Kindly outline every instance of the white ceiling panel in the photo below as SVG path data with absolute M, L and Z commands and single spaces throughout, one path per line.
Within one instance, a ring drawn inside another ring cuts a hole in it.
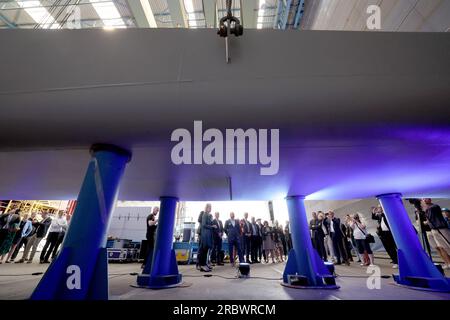
M 448 31 L 450 24 L 450 0 L 339 0 L 310 0 L 306 2 L 305 13 L 302 24 L 302 29 L 307 30 L 343 30 L 356 31 L 367 30 L 366 21 L 369 16 L 367 9 L 369 5 L 379 5 L 381 13 L 381 31 L 401 31 L 414 32 L 418 31 L 433 32 L 437 32 Z

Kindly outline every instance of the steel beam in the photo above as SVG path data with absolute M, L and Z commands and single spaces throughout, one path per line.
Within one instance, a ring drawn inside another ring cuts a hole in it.
M 150 4 L 148 0 L 128 0 L 128 4 L 135 18 L 137 26 L 141 28 L 156 28 L 158 27 L 151 8 Z
M 207 28 L 215 28 L 217 24 L 217 11 L 216 0 L 211 0 L 209 1 L 204 1 L 204 11 L 206 23 Z M 239 0 L 234 0 L 237 1 Z
M 185 11 L 184 6 L 183 0 L 167 0 L 168 5 L 171 16 L 173 23 L 173 27 L 176 27 L 187 28 L 188 26 L 187 16 Z
M 242 16 L 241 23 L 243 23 L 244 28 L 249 29 L 255 29 L 257 26 L 258 11 L 259 5 L 259 0 L 244 0 L 242 1 L 241 2 L 241 10 Z
M 13 28 L 13 29 L 17 28 L 17 25 L 12 22 L 0 12 L 0 20 L 4 22 L 9 28 Z

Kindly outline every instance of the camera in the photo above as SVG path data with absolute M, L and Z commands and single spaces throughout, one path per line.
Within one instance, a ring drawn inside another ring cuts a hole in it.
M 421 205 L 421 200 L 419 199 L 413 198 L 409 198 L 411 199 L 405 199 L 411 204 L 420 212 L 422 212 L 423 211 Z

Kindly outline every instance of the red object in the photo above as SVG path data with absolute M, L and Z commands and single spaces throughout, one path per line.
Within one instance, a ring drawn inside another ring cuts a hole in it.
M 66 210 L 68 215 L 72 215 L 75 210 L 76 205 L 77 201 L 75 200 L 70 200 L 69 202 Z

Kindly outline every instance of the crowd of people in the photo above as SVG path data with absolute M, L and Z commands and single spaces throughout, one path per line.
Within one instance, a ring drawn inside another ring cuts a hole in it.
M 233 266 L 238 261 L 242 263 L 276 263 L 285 261 L 293 243 L 288 220 L 284 227 L 276 221 L 270 223 L 254 217 L 249 218 L 249 213 L 244 213 L 241 219 L 236 218 L 235 213 L 231 212 L 228 219 L 223 224 L 219 212 L 211 213 L 212 207 L 208 202 L 198 218 L 199 226 L 197 230 L 199 243 L 197 259 L 197 268 L 204 272 L 211 272 L 213 265 L 224 265 L 224 253 L 222 243 L 225 235 L 228 241 L 229 260 Z M 55 258 L 63 240 L 70 221 L 70 215 L 66 215 L 64 211 L 59 211 L 52 218 L 46 210 L 28 213 L 22 212 L 19 207 L 0 214 L 0 264 L 14 262 L 23 247 L 22 257 L 14 263 L 32 263 L 39 245 L 46 236 L 46 242 L 41 251 L 39 263 L 48 263 Z M 362 266 L 370 266 L 375 264 L 372 248 L 375 238 L 369 231 L 364 220 L 360 214 L 347 214 L 343 220 L 335 216 L 333 211 L 325 212 L 312 212 L 312 218 L 309 222 L 312 245 L 322 259 L 338 265 L 349 265 L 355 255 Z M 450 210 L 432 203 L 431 199 L 421 199 L 416 206 L 416 215 L 419 231 L 422 235 L 422 239 L 431 256 L 431 249 L 435 250 L 444 262 L 443 269 L 450 269 Z M 394 268 L 398 268 L 397 248 L 386 216 L 381 206 L 371 208 L 371 218 L 377 222 L 376 232 L 386 252 L 390 258 Z M 158 221 L 159 208 L 155 207 L 147 219 L 147 231 L 148 249 L 154 249 L 155 237 Z
M 252 216 L 250 220 L 248 213 L 244 213 L 243 218 L 239 220 L 232 211 L 224 224 L 220 218 L 220 213 L 216 212 L 212 216 L 211 209 L 211 204 L 208 203 L 198 217 L 199 226 L 197 231 L 199 239 L 199 248 L 197 258 L 197 268 L 203 272 L 211 272 L 214 264 L 219 265 L 223 265 L 224 259 L 222 248 L 222 241 L 225 234 L 228 241 L 229 262 L 234 266 L 236 262 L 253 264 L 256 263 L 271 263 L 283 262 L 292 246 L 292 243 L 288 221 L 284 229 L 276 220 L 272 225 L 267 221 L 263 221 Z
M 219 212 L 211 215 L 211 205 L 207 204 L 204 211 L 200 213 L 198 221 L 199 248 L 197 268 L 204 272 L 210 272 L 214 263 L 218 265 L 223 265 L 222 243 L 223 236 L 227 235 L 231 264 L 235 263 L 237 257 L 240 262 L 256 263 L 283 262 L 292 247 L 292 243 L 288 221 L 284 228 L 276 222 L 272 224 L 253 217 L 249 220 L 248 212 L 244 214 L 242 219 L 237 219 L 234 213 L 230 212 L 230 218 L 222 223 Z M 343 220 L 335 216 L 333 211 L 325 212 L 320 211 L 312 213 L 312 218 L 309 223 L 312 245 L 322 259 L 338 265 L 348 265 L 356 260 L 362 266 L 375 266 L 375 261 L 372 247 L 375 242 L 375 237 L 368 230 L 367 224 L 360 214 L 347 214 Z M 447 269 L 450 265 L 450 246 L 448 240 L 450 236 L 450 210 L 441 208 L 429 199 L 422 199 L 421 204 L 425 226 L 422 230 L 427 233 L 427 240 L 444 261 L 443 269 Z M 371 208 L 369 215 L 376 223 L 376 233 L 392 263 L 392 268 L 398 268 L 397 247 L 387 218 L 381 206 Z
M 232 211 L 224 223 L 221 219 L 219 211 L 212 214 L 212 205 L 208 203 L 198 217 L 199 226 L 197 230 L 199 246 L 197 258 L 197 269 L 203 272 L 210 272 L 215 265 L 224 265 L 224 251 L 222 247 L 223 240 L 226 236 L 228 244 L 229 261 L 233 266 L 237 263 L 276 263 L 285 261 L 292 246 L 292 240 L 288 220 L 284 228 L 276 220 L 272 223 L 253 217 L 249 218 L 249 214 L 245 212 L 240 220 Z M 312 218 L 309 222 L 312 245 L 322 259 L 337 265 L 349 265 L 356 260 L 362 266 L 373 266 L 375 262 L 372 246 L 375 242 L 375 238 L 368 230 L 367 224 L 361 214 L 346 214 L 342 221 L 331 211 L 325 212 L 312 212 Z M 444 269 L 449 268 L 450 256 L 450 247 L 447 240 L 450 235 L 450 210 L 441 208 L 431 202 L 431 199 L 422 199 L 422 204 L 424 219 L 423 223 L 427 226 L 427 239 L 432 245 L 433 249 L 437 251 L 444 261 Z M 398 268 L 397 247 L 386 216 L 381 206 L 371 208 L 369 215 L 376 223 L 376 232 L 394 268 Z M 147 219 L 147 238 L 150 248 L 154 248 L 154 239 L 158 221 L 156 217 L 160 208 L 155 207 Z
M 40 263 L 50 263 L 50 259 L 54 259 L 63 240 L 70 221 L 70 215 L 66 215 L 64 211 L 60 211 L 52 218 L 46 210 L 35 212 L 27 213 L 18 208 L 14 208 L 0 215 L 0 264 L 14 262 L 18 255 L 20 250 L 24 248 L 21 258 L 14 263 L 32 263 L 40 243 L 46 236 L 46 242 L 40 254 Z
M 425 246 L 431 258 L 431 252 L 430 247 L 436 251 L 444 262 L 443 269 L 450 269 L 450 223 L 449 225 L 450 210 L 446 208 L 442 208 L 438 205 L 433 203 L 430 198 L 424 198 L 416 208 L 416 219 L 419 229 L 422 233 Z
M 312 212 L 312 218 L 309 223 L 311 234 L 311 239 L 314 247 L 317 251 L 320 257 L 325 261 L 333 262 L 337 265 L 345 264 L 350 266 L 350 262 L 354 261 L 352 252 L 353 250 L 362 266 L 367 266 L 374 265 L 374 256 L 371 248 L 371 244 L 374 240 L 373 236 L 367 231 L 367 227 L 358 214 L 351 215 L 347 214 L 343 222 L 337 217 L 333 211 L 325 212 L 319 211 L 317 212 Z M 375 217 L 375 210 L 373 210 L 373 217 Z
M 331 211 L 326 213 L 319 211 L 313 213 L 309 224 L 313 246 L 324 261 L 330 261 L 339 265 L 343 263 L 349 265 L 353 260 L 353 251 L 361 266 L 371 266 L 375 264 L 372 246 L 375 242 L 374 236 L 368 232 L 366 224 L 359 214 L 347 214 L 343 222 Z M 417 201 L 416 215 L 425 245 L 432 259 L 431 249 L 435 250 L 440 256 L 444 262 L 443 269 L 450 269 L 450 210 L 434 204 L 428 197 Z M 371 208 L 371 218 L 377 222 L 376 231 L 381 243 L 389 257 L 394 268 L 398 268 L 397 247 L 386 216 L 381 206 Z

